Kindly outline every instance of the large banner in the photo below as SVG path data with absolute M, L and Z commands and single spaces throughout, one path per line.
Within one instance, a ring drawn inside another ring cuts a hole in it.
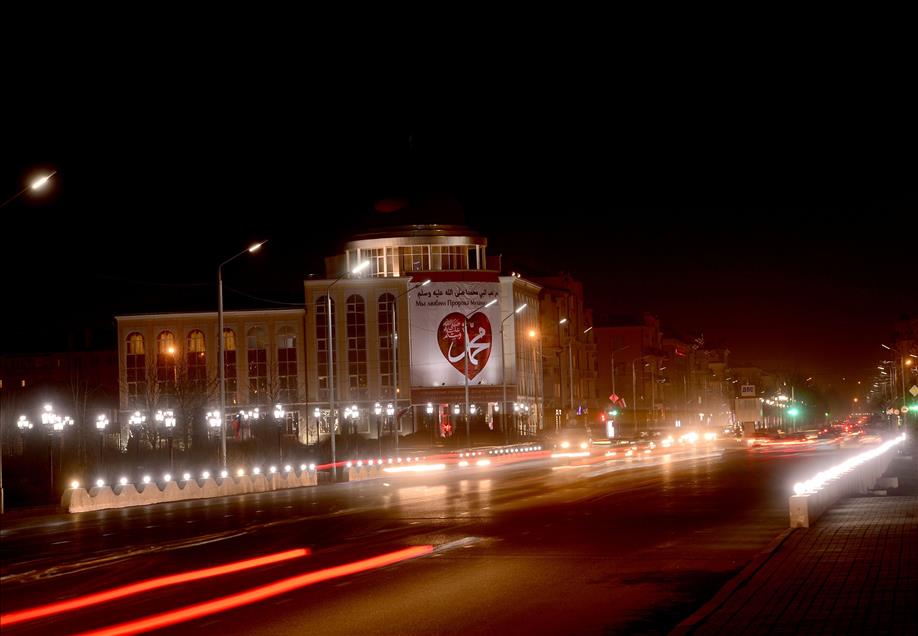
M 411 295 L 410 310 L 411 332 L 411 386 L 464 386 L 467 362 L 469 385 L 497 385 L 501 383 L 501 345 L 499 341 L 500 313 L 500 290 L 498 282 L 457 281 L 453 282 L 435 281 L 419 289 Z M 468 352 L 465 346 L 465 329 L 468 329 Z M 494 299 L 499 300 L 488 308 L 484 306 Z

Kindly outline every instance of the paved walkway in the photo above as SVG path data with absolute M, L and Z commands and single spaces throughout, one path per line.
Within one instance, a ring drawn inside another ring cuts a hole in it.
M 868 496 L 843 499 L 823 515 L 813 527 L 790 530 L 777 539 L 770 549 L 753 562 L 725 586 L 712 601 L 677 627 L 674 634 L 867 634 L 918 634 L 918 456 L 918 449 L 914 445 L 891 463 L 886 475 L 899 477 L 899 488 L 889 490 L 889 496 Z

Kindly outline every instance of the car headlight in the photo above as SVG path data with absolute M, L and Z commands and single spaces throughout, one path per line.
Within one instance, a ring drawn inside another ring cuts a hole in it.
M 588 443 L 586 442 L 581 442 L 580 444 L 580 448 L 584 450 L 586 450 L 588 447 Z
M 568 449 L 570 446 L 570 442 L 566 440 L 565 440 L 561 442 L 560 446 L 564 449 Z

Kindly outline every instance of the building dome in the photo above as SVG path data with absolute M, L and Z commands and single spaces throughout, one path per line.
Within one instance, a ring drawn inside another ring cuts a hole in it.
M 377 200 L 371 212 L 354 235 L 343 244 L 343 253 L 336 257 L 331 269 L 344 271 L 365 260 L 370 259 L 370 267 L 366 275 L 373 277 L 405 276 L 417 271 L 464 271 L 485 269 L 487 261 L 486 254 L 487 238 L 464 225 L 464 209 L 454 197 L 426 196 L 411 200 L 392 197 Z

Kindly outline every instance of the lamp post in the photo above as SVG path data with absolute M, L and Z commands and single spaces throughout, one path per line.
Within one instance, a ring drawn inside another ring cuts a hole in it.
M 96 419 L 95 425 L 100 434 L 100 466 L 103 461 L 104 449 L 104 438 L 105 430 L 109 424 L 109 420 L 104 414 L 100 414 Z
M 38 178 L 1 204 L 0 203 L 0 208 L 4 207 L 26 192 L 30 189 L 37 190 L 41 189 L 56 172 L 57 171 L 52 171 L 49 175 Z
M 279 464 L 283 464 L 282 441 L 282 436 L 283 420 L 285 416 L 285 411 L 281 404 L 277 404 L 273 412 L 274 417 L 277 430 L 278 456 L 279 460 Z
M 508 414 L 506 391 L 506 358 L 505 354 L 506 350 L 503 334 L 505 321 L 524 310 L 529 303 L 523 303 L 501 320 L 500 327 L 500 335 L 502 354 L 501 374 L 502 376 L 502 401 L 501 405 L 502 413 L 501 418 L 504 425 L 505 443 L 509 442 L 508 428 L 506 424 L 506 418 Z
M 539 384 L 540 374 L 538 370 L 541 366 L 541 359 L 542 355 L 541 348 L 541 338 L 536 329 L 530 329 L 528 333 L 530 340 L 537 341 L 538 347 L 533 346 L 533 390 L 535 402 L 533 406 L 535 413 L 535 425 L 533 434 L 537 434 L 541 420 L 540 418 L 539 399 Z
M 464 415 L 467 441 L 467 447 L 471 448 L 469 412 L 469 369 L 468 367 L 470 355 L 470 346 L 468 330 L 468 317 L 472 314 L 492 306 L 498 302 L 497 297 L 490 301 L 480 308 L 475 308 L 464 314 L 463 321 L 464 347 L 464 375 L 465 397 L 465 411 Z
M 426 413 L 428 417 L 428 425 L 430 428 L 432 437 L 431 441 L 433 444 L 434 438 L 434 433 L 433 435 L 434 428 L 431 421 L 434 409 L 432 403 L 427 403 L 426 409 Z
M 17 421 L 17 427 L 20 431 L 21 434 L 25 434 L 25 431 L 30 430 L 34 427 L 31 421 L 29 421 L 25 415 L 20 415 Z
M 905 376 L 906 356 L 904 355 L 896 349 L 881 343 L 882 347 L 895 353 L 899 356 L 900 361 L 901 391 L 902 391 L 901 395 L 903 402 L 906 398 L 906 383 Z M 913 364 L 912 360 L 908 360 L 908 367 Z M 909 354 L 908 358 L 915 358 L 914 354 Z
M 45 404 L 41 415 L 42 423 L 48 428 L 49 440 L 49 454 L 50 484 L 52 500 L 55 494 L 54 478 L 53 445 L 51 441 L 54 435 L 58 433 L 60 446 L 59 453 L 59 460 L 62 467 L 63 436 L 63 432 L 66 426 L 73 424 L 73 420 L 68 416 L 63 417 L 54 413 L 53 408 L 51 404 Z
M 568 339 L 569 367 L 568 371 L 569 377 L 569 385 L 570 407 L 568 419 L 568 424 L 573 420 L 574 404 L 573 375 L 572 345 L 573 339 L 571 333 L 571 326 L 569 321 L 566 317 L 559 320 L 559 325 L 567 325 Z
M 382 411 L 382 407 L 380 403 L 376 402 L 374 406 L 374 412 L 376 416 L 377 432 L 378 445 L 379 449 L 379 454 L 382 455 L 381 435 L 380 418 Z
M 398 441 L 397 422 L 394 421 L 395 409 L 392 403 L 388 403 L 386 409 L 386 413 L 390 428 L 392 429 L 395 435 L 395 450 L 396 456 L 398 453 Z
M 356 421 L 359 416 L 359 411 L 358 406 L 354 405 L 350 407 L 345 407 L 344 418 L 346 423 L 349 419 L 351 423 L 348 425 L 348 436 L 351 426 L 356 430 Z M 355 446 L 355 450 L 357 450 L 356 445 Z M 350 440 L 350 437 L 346 438 Z
M 335 338 L 333 337 L 331 288 L 342 279 L 348 275 L 358 273 L 370 265 L 370 260 L 364 260 L 349 271 L 341 275 L 326 287 L 327 315 L 327 347 L 328 365 L 329 415 L 331 422 L 330 426 L 331 448 L 331 460 L 333 475 L 333 481 L 337 481 L 336 446 L 337 418 L 335 414 L 334 381 L 334 368 L 336 345 Z
M 632 368 L 632 379 L 633 383 L 632 398 L 633 403 L 632 406 L 632 412 L 635 430 L 635 435 L 637 435 L 639 427 L 638 425 L 636 403 L 637 405 L 636 392 L 636 371 L 635 366 L 637 362 L 641 362 L 650 356 L 645 355 L 634 359 L 631 364 Z M 643 370 L 642 372 L 642 390 L 643 388 Z
M 392 366 L 395 404 L 397 409 L 400 388 L 399 390 L 398 375 L 398 325 L 396 311 L 396 307 L 400 298 L 419 288 L 427 285 L 432 282 L 430 278 L 412 287 L 401 293 L 393 300 L 391 309 L 392 313 L 393 334 L 392 359 Z M 395 441 L 396 453 L 398 452 L 398 426 L 396 421 Z
M 174 435 L 174 430 L 176 423 L 176 419 L 172 410 L 166 410 L 163 415 L 163 423 L 166 429 L 167 433 L 170 468 L 170 472 L 171 474 L 174 470 L 173 439 Z
M 321 410 L 319 407 L 315 407 L 313 412 L 314 418 L 316 422 L 316 428 L 317 434 L 316 436 L 317 444 L 321 434 L 320 426 Z M 307 425 L 307 438 L 308 436 L 308 423 Z
M 27 416 L 21 414 L 17 421 L 17 427 L 20 431 L 20 437 L 24 435 L 26 430 L 31 430 L 33 424 L 25 417 Z M 2 453 L 0 453 L 0 514 L 3 514 L 5 510 L 5 505 L 2 481 Z M 2 422 L 2 418 L 0 418 L 0 422 Z
M 248 252 L 252 254 L 268 241 L 264 240 L 251 246 L 222 262 L 218 267 L 218 329 L 219 333 L 218 342 L 219 347 L 218 354 L 219 391 L 220 403 L 219 415 L 223 417 L 221 427 L 220 456 L 219 461 L 221 469 L 226 469 L 227 464 L 226 445 L 226 424 L 225 420 L 226 408 L 225 383 L 225 341 L 223 307 L 222 272 L 223 266 Z
M 135 443 L 135 462 L 139 464 L 139 434 L 134 432 L 142 430 L 142 427 L 146 420 L 146 416 L 142 415 L 139 411 L 135 411 L 129 418 L 129 424 Z

